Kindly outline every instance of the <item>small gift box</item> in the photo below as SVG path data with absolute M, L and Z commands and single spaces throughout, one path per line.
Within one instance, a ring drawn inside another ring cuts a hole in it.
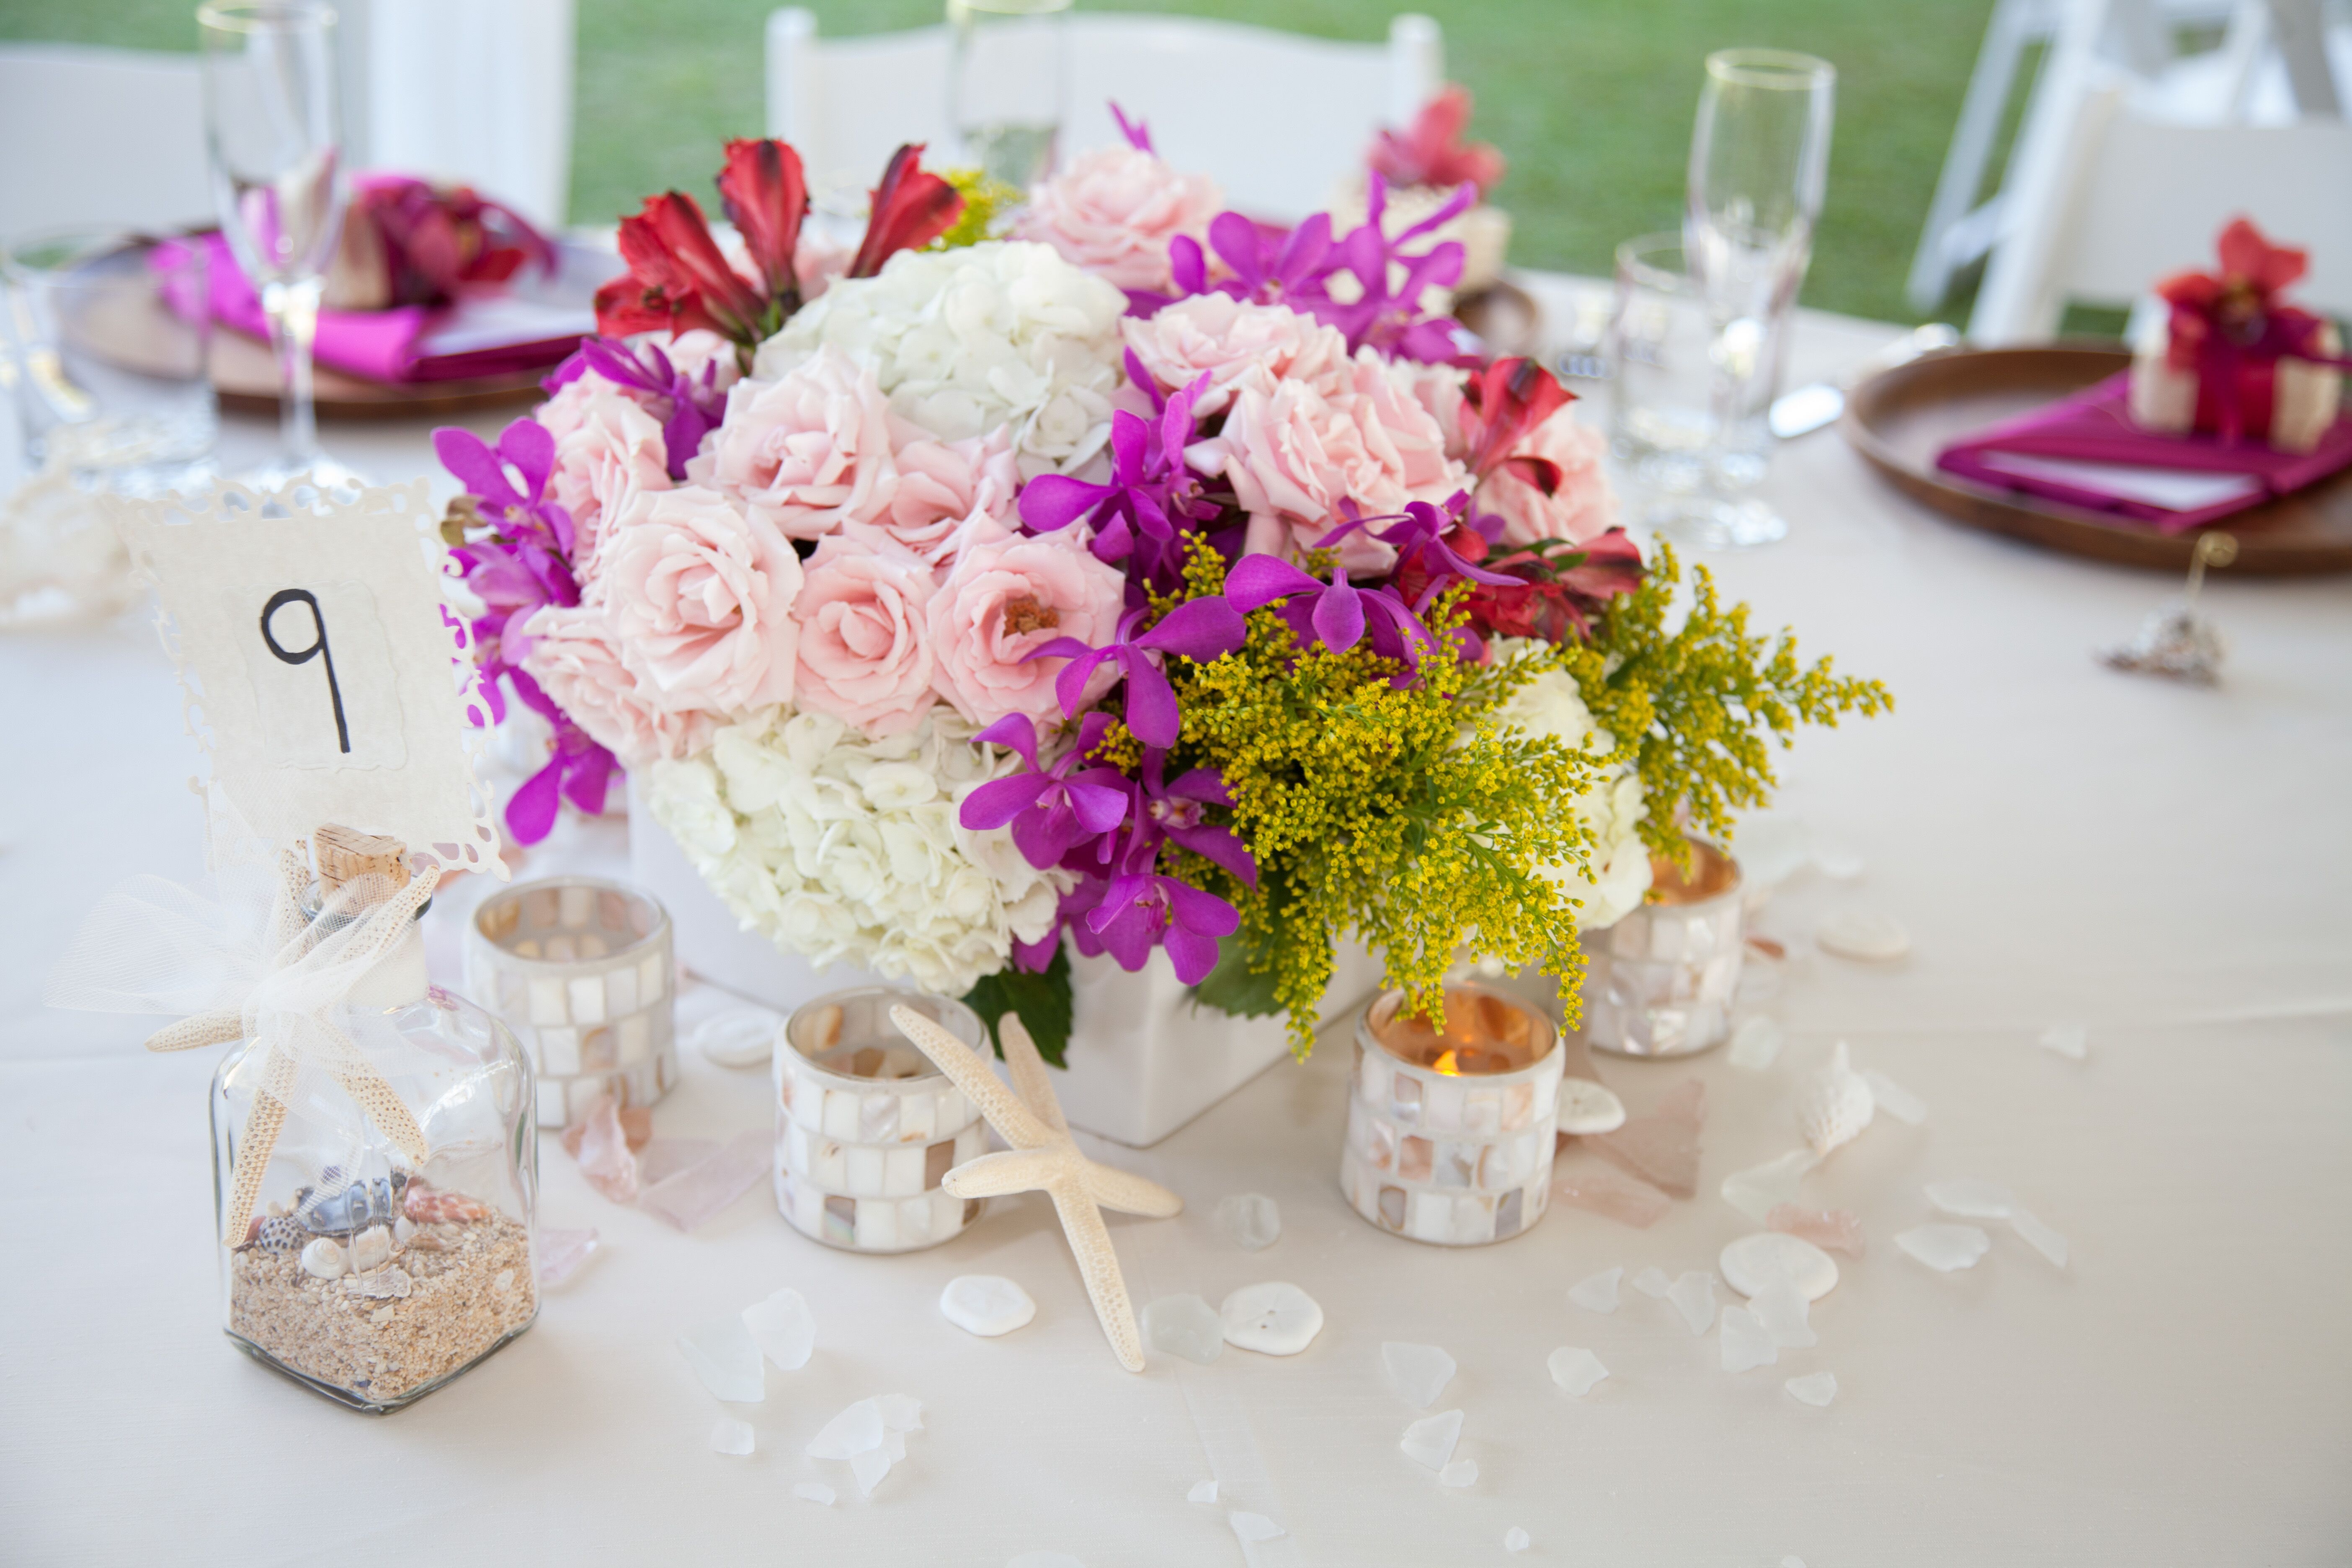
M 845 1249 L 875 1253 L 908 1252 L 949 1240 L 981 1217 L 983 1202 L 956 1198 L 940 1188 L 949 1170 L 985 1152 L 987 1131 L 971 1101 L 889 1022 L 894 1005 L 916 1009 L 974 1048 L 982 1048 L 978 1016 L 961 1003 L 886 986 L 868 986 L 834 993 L 803 1005 L 785 1022 L 773 1058 L 777 1097 L 776 1194 L 781 1213 L 802 1235 Z
M 2241 217 L 2219 237 L 2219 272 L 2182 272 L 2157 286 L 2169 310 L 2135 346 L 2128 405 L 2132 421 L 2147 430 L 2173 435 L 2201 433 L 2260 443 L 2290 453 L 2311 453 L 2337 419 L 2341 396 L 2343 342 L 2334 324 L 2282 300 L 2282 292 L 2307 270 L 2306 252 L 2272 245 L 2252 224 Z

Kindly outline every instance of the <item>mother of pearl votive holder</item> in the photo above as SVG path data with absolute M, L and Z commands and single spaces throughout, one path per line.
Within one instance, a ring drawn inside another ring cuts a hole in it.
M 1448 984 L 1443 1026 L 1405 1013 L 1403 992 L 1391 990 L 1373 999 L 1360 1018 L 1349 1079 L 1349 1126 L 1339 1170 L 1341 1189 L 1355 1212 L 1382 1230 L 1437 1245 L 1471 1246 L 1507 1239 L 1532 1226 L 1547 1205 L 1564 1059 L 1556 1029 L 1547 1015 L 1509 995 L 1472 984 Z
M 949 1240 L 982 1217 L 985 1201 L 959 1199 L 940 1189 L 947 1171 L 986 1152 L 986 1130 L 974 1105 L 889 1021 L 889 1009 L 901 1005 L 920 1012 L 976 1049 L 985 1049 L 979 1016 L 960 1002 L 879 984 L 835 992 L 802 1005 L 782 1024 L 773 1058 L 778 1115 L 774 1180 L 778 1207 L 796 1231 L 827 1245 L 865 1253 L 910 1252 Z
M 516 1030 L 535 1068 L 536 1122 L 558 1130 L 581 1120 L 608 1092 L 624 1109 L 651 1106 L 679 1079 L 673 1016 L 675 980 L 671 923 L 662 905 L 647 894 L 603 879 L 565 877 L 519 885 L 489 895 L 476 909 L 465 939 L 467 990 Z
M 1738 862 L 1712 844 L 1692 839 L 1692 865 L 1687 875 L 1667 857 L 1653 856 L 1653 888 L 1646 900 L 1606 930 L 1587 932 L 1582 941 L 1588 967 L 1582 988 L 1582 1037 L 1590 1047 L 1625 1056 L 1672 1057 L 1703 1052 L 1725 1040 L 1742 965 L 1744 933 L 1742 876 Z

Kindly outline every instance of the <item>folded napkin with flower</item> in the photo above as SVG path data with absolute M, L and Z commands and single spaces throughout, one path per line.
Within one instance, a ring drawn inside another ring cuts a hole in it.
M 463 186 L 437 187 L 404 175 L 359 175 L 320 314 L 313 354 L 318 363 L 370 381 L 396 384 L 471 379 L 538 369 L 557 363 L 594 331 L 593 290 L 624 268 L 618 258 L 560 247 L 511 210 Z M 210 312 L 215 322 L 252 336 L 267 337 L 267 321 L 257 291 L 237 266 L 225 237 L 215 232 L 159 246 L 152 264 L 166 276 L 165 296 L 179 313 L 192 317 L 203 305 L 170 285 L 194 246 L 207 252 Z
M 2179 273 L 2157 287 L 2169 309 L 2158 330 L 2139 344 L 2132 368 L 2050 405 L 1956 442 L 1937 457 L 1938 468 L 1987 487 L 2029 494 L 2169 533 L 2192 529 L 2302 489 L 2352 465 L 2352 418 L 2340 412 L 2341 372 L 2351 367 L 2334 325 L 2279 297 L 2307 268 L 2305 252 L 2273 245 L 2242 217 L 2221 234 L 2220 271 Z

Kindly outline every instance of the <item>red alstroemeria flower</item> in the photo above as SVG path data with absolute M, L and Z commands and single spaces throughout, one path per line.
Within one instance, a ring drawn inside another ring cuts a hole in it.
M 620 221 L 618 245 L 631 273 L 600 288 L 596 300 L 600 334 L 615 337 L 656 329 L 676 332 L 699 328 L 715 331 L 740 343 L 755 344 L 771 326 L 771 304 L 730 266 L 712 237 L 698 205 L 689 195 L 675 191 L 646 199 L 640 214 Z
M 1475 184 L 1482 199 L 1501 181 L 1507 165 L 1502 155 L 1492 144 L 1469 142 L 1464 140 L 1471 116 L 1472 96 L 1459 85 L 1450 84 L 1423 108 L 1406 132 L 1381 131 L 1367 159 L 1370 168 L 1398 186 L 1452 186 L 1466 182 Z
M 893 155 L 879 184 L 872 195 L 871 215 L 864 238 L 845 276 L 855 279 L 875 276 L 887 258 L 900 250 L 920 248 L 951 229 L 963 213 L 964 198 L 946 181 L 919 168 L 922 143 L 903 144 Z
M 728 219 L 738 228 L 772 298 L 785 300 L 784 316 L 792 315 L 799 301 L 794 259 L 800 232 L 809 204 L 803 166 L 797 153 L 782 141 L 741 139 L 726 143 L 726 163 L 717 181 Z
M 1559 476 L 1557 465 L 1546 459 L 1512 457 L 1513 450 L 1538 426 L 1574 398 L 1549 372 L 1529 358 L 1497 359 L 1473 374 L 1465 387 L 1464 429 L 1470 447 L 1468 465 L 1475 478 L 1483 479 L 1498 469 L 1507 469 L 1549 497 L 1557 489 Z

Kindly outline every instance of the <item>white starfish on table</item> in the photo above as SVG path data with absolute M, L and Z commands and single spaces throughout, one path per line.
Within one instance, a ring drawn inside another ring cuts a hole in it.
M 1151 1217 L 1172 1217 L 1183 1208 L 1180 1196 L 1144 1178 L 1094 1162 L 1077 1149 L 1053 1090 L 1045 1064 L 1017 1015 L 1007 1013 L 996 1031 L 1017 1095 L 999 1081 L 984 1058 L 930 1018 L 900 1005 L 891 1009 L 892 1022 L 958 1087 L 1012 1148 L 977 1157 L 948 1171 L 940 1185 L 954 1197 L 971 1199 L 1037 1190 L 1051 1195 L 1104 1331 L 1123 1367 L 1139 1373 L 1145 1366 L 1139 1333 L 1101 1208 Z

